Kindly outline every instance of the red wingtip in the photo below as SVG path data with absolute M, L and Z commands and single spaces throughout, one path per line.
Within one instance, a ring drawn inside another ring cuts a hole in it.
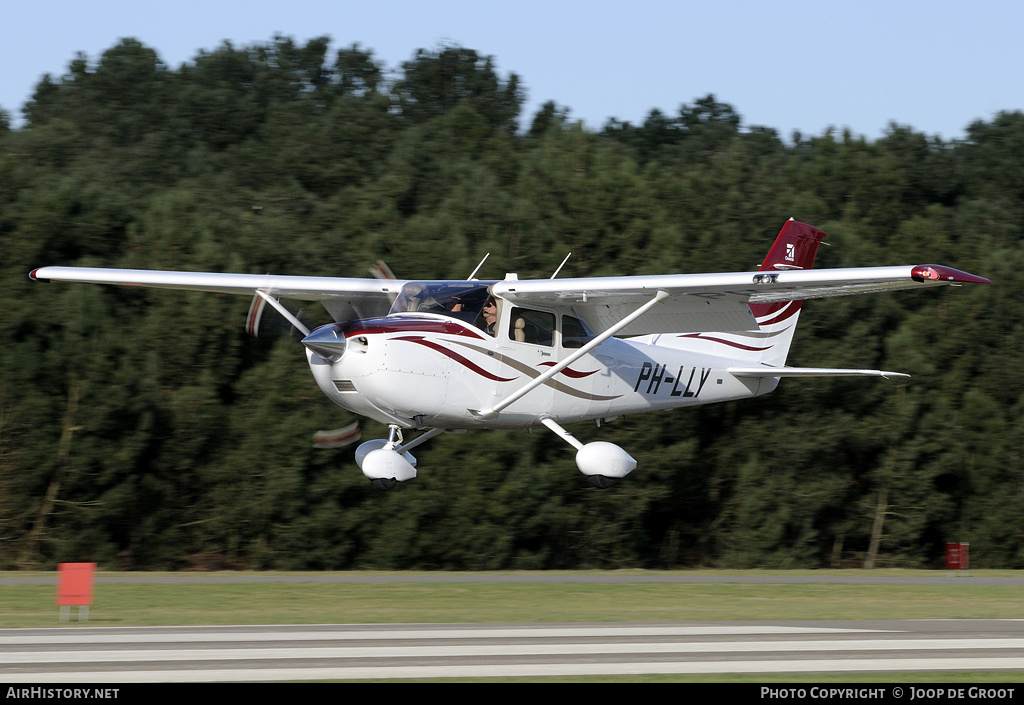
M 919 265 L 913 268 L 911 272 L 912 279 L 919 281 L 943 281 L 951 283 L 976 283 L 991 284 L 992 282 L 985 278 L 946 266 L 945 265 Z

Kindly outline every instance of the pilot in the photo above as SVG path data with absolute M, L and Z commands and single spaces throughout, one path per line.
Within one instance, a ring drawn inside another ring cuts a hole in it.
M 495 299 L 492 297 L 488 297 L 484 305 L 482 313 L 484 324 L 484 329 L 487 334 L 495 336 L 495 325 L 497 321 L 497 311 Z

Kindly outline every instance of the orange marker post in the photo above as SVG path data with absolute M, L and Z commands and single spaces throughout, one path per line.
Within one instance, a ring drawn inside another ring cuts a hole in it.
M 96 567 L 96 563 L 63 563 L 58 565 L 58 580 L 57 603 L 60 607 L 60 621 L 68 621 L 70 617 L 70 606 L 79 605 L 79 621 L 87 621 L 89 608 L 93 597 L 94 576 Z

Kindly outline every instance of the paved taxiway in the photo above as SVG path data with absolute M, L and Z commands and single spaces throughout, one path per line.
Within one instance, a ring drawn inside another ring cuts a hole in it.
M 917 620 L 895 621 L 739 623 L 668 623 L 433 625 L 349 625 L 10 629 L 0 630 L 0 682 L 83 683 L 270 681 L 337 679 L 514 677 L 607 675 L 850 672 L 989 670 L 1024 670 L 1024 620 Z

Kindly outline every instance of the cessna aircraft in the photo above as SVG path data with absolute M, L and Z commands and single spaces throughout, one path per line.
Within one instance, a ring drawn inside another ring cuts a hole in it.
M 789 219 L 757 272 L 521 280 L 511 273 L 502 280 L 465 280 L 423 281 L 399 280 L 378 274 L 376 279 L 232 274 L 45 266 L 29 273 L 33 280 L 116 284 L 254 295 L 247 325 L 253 331 L 267 302 L 302 332 L 307 361 L 320 390 L 339 406 L 389 426 L 388 438 L 366 441 L 356 451 L 357 464 L 378 489 L 389 489 L 416 476 L 415 447 L 440 434 L 480 428 L 529 428 L 543 424 L 576 449 L 576 465 L 595 487 L 606 488 L 632 471 L 637 463 L 624 449 L 607 442 L 580 443 L 561 424 L 590 420 L 603 421 L 624 415 L 756 397 L 773 391 L 783 377 L 866 375 L 888 377 L 908 376 L 879 370 L 785 367 L 803 300 L 901 289 L 992 282 L 940 264 L 811 270 L 824 231 Z M 321 302 L 334 321 L 311 331 L 279 302 L 283 298 Z M 412 428 L 425 432 L 406 444 L 402 433 Z

